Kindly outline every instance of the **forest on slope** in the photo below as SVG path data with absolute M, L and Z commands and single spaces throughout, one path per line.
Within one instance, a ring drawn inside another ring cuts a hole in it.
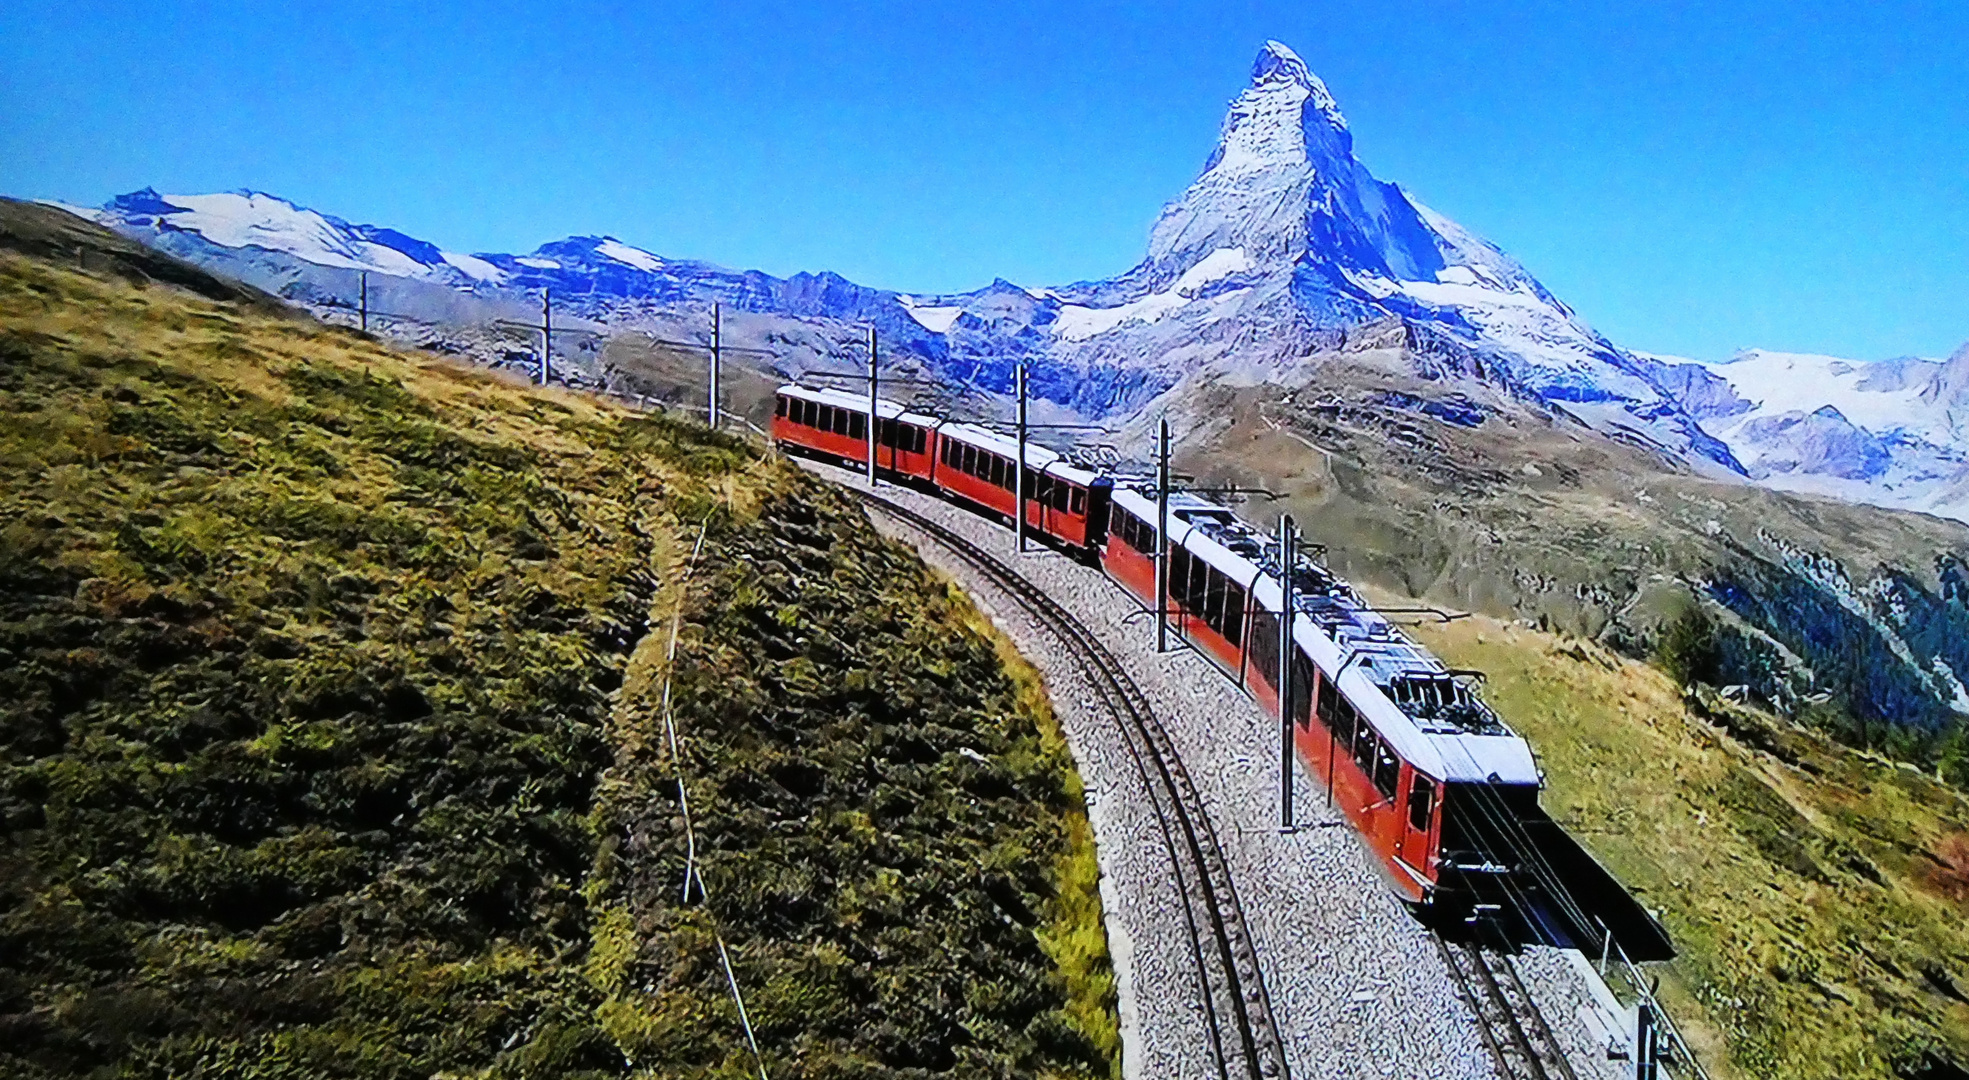
M 319 324 L 115 237 L 9 202 L 0 227 L 0 535 L 0 1071 L 19 1076 L 737 1076 L 756 1069 L 730 986 L 740 986 L 763 1061 L 774 1077 L 1114 1075 L 1119 1067 L 1113 990 L 1078 785 L 1040 688 L 965 601 L 819 485 L 753 447 L 694 427 L 524 386 Z

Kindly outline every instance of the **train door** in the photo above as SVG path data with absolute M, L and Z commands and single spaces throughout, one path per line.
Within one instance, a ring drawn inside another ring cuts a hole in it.
M 1433 779 L 1411 767 L 1407 770 L 1409 782 L 1405 804 L 1402 808 L 1401 836 L 1399 855 L 1405 863 L 1429 877 L 1434 878 L 1431 840 L 1439 801 L 1438 786 Z

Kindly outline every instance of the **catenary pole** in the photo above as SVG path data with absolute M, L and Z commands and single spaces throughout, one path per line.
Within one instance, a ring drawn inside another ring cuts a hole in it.
M 1021 555 L 1027 550 L 1027 496 L 1026 460 L 1028 429 L 1028 385 L 1026 364 L 1022 361 L 1016 366 L 1015 375 L 1017 394 L 1017 432 L 1018 450 L 1015 474 L 1015 498 L 1017 505 L 1017 519 L 1016 524 L 1017 550 Z
M 1157 446 L 1157 552 L 1155 562 L 1155 581 L 1157 620 L 1157 649 L 1159 653 L 1167 650 L 1169 571 L 1169 476 L 1170 437 L 1168 421 L 1165 416 L 1159 422 Z
M 720 426 L 721 370 L 722 351 L 721 332 L 721 305 L 714 302 L 711 353 L 707 392 L 708 396 L 707 417 L 708 426 L 714 430 Z
M 368 333 L 367 278 L 367 271 L 360 274 L 359 294 L 360 328 L 364 333 Z
M 542 344 L 540 370 L 540 385 L 544 387 L 551 381 L 551 290 L 543 287 L 542 304 Z
M 1281 594 L 1278 654 L 1278 687 L 1281 731 L 1280 782 L 1281 830 L 1294 828 L 1294 768 L 1293 661 L 1295 652 L 1292 631 L 1294 604 L 1293 570 L 1296 559 L 1296 537 L 1292 516 L 1283 513 L 1279 521 L 1279 539 Z
M 877 330 L 871 325 L 868 330 L 867 373 L 869 412 L 866 429 L 868 438 L 868 455 L 867 478 L 871 489 L 877 485 L 877 458 L 879 418 L 878 413 L 878 393 Z

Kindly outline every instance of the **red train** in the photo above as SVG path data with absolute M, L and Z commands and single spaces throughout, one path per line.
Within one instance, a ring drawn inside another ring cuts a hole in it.
M 891 402 L 878 400 L 876 466 L 882 477 L 918 485 L 1010 522 L 1016 519 L 1016 441 L 975 424 L 948 421 L 909 411 Z M 1111 480 L 1074 465 L 1050 449 L 1028 444 L 1026 454 L 1028 492 L 1026 518 L 1030 534 L 1092 561 L 1105 529 Z M 867 398 L 837 391 L 812 389 L 795 385 L 778 389 L 771 434 L 778 445 L 865 467 L 868 459 Z
M 1475 693 L 1472 674 L 1453 671 L 1368 605 L 1348 584 L 1303 558 L 1292 568 L 1291 712 L 1298 760 L 1367 842 L 1396 892 L 1436 924 L 1477 923 L 1520 940 L 1597 949 L 1610 932 L 1632 959 L 1664 959 L 1674 954 L 1664 931 L 1538 804 L 1541 777 L 1529 746 Z M 1231 510 L 1183 492 L 1169 496 L 1167 612 L 1172 630 L 1275 716 L 1280 713 L 1282 566 L 1277 542 L 1236 517 Z M 1094 563 L 1145 606 L 1155 607 L 1156 500 L 1153 485 L 1132 484 L 1072 466 L 1048 449 L 1027 446 L 1027 467 L 1040 476 L 1027 509 L 1031 527 L 1063 550 Z M 878 469 L 1008 521 L 1014 510 L 1012 465 L 1017 443 L 975 425 L 947 422 L 879 401 Z M 783 447 L 866 466 L 868 402 L 851 394 L 789 386 L 780 389 L 772 437 Z

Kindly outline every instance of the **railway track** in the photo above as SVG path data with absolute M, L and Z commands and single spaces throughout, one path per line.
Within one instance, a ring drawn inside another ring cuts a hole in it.
M 1510 956 L 1467 943 L 1452 942 L 1435 933 L 1433 937 L 1445 964 L 1479 1024 L 1479 1035 L 1504 1080 L 1578 1080 L 1561 1046 L 1523 982 Z
M 1071 654 L 1098 695 L 1120 723 L 1126 746 L 1151 798 L 1153 812 L 1177 883 L 1215 1072 L 1223 1080 L 1289 1080 L 1289 1070 L 1251 936 L 1240 907 L 1227 864 L 1195 788 L 1167 732 L 1124 666 L 1087 628 L 1048 595 L 990 553 L 932 519 L 874 493 L 847 488 L 876 511 L 901 522 L 964 560 L 1029 612 Z

